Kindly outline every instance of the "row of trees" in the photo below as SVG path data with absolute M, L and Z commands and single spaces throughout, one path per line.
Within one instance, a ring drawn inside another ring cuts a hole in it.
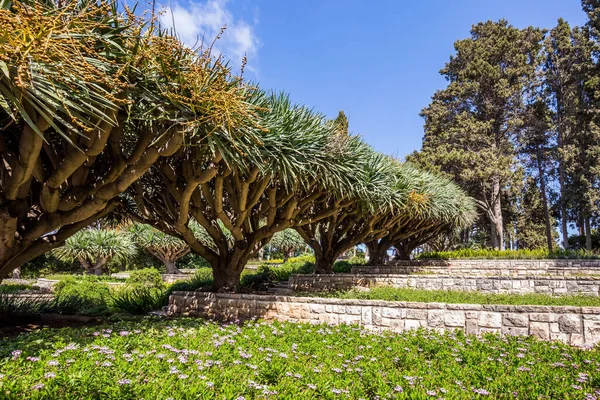
M 408 159 L 424 168 L 445 173 L 453 178 L 474 198 L 482 215 L 471 232 L 461 236 L 463 241 L 478 236 L 493 247 L 532 248 L 547 246 L 550 250 L 556 245 L 558 224 L 562 246 L 569 250 L 568 232 L 571 224 L 585 240 L 585 247 L 591 251 L 594 228 L 600 224 L 600 64 L 600 7 L 597 0 L 583 0 L 582 5 L 590 20 L 584 27 L 572 27 L 561 18 L 556 27 L 548 31 L 532 27 L 521 29 L 509 25 L 507 21 L 487 22 L 472 26 L 471 37 L 455 42 L 455 53 L 440 73 L 448 79 L 448 86 L 434 95 L 431 104 L 422 111 L 425 122 L 425 134 L 422 150 L 411 155 Z
M 292 104 L 286 96 L 266 93 L 234 76 L 226 64 L 210 55 L 210 48 L 191 50 L 150 21 L 144 21 L 130 13 L 119 13 L 117 4 L 86 2 L 51 4 L 28 0 L 5 4 L 0 13 L 0 25 L 9 27 L 6 40 L 0 41 L 0 95 L 2 130 L 0 145 L 0 277 L 41 254 L 61 245 L 76 232 L 113 212 L 172 236 L 211 264 L 216 290 L 237 290 L 243 268 L 278 232 L 293 228 L 315 252 L 317 272 L 330 273 L 337 256 L 362 242 L 377 243 L 384 239 L 406 249 L 434 234 L 469 226 L 475 215 L 471 199 L 450 181 L 378 153 L 348 131 L 348 122 L 342 112 L 334 122 L 303 106 Z M 32 49 L 25 57 L 18 48 Z

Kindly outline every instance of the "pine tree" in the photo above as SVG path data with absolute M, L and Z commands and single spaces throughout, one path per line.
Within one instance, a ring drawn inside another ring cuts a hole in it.
M 420 164 L 433 165 L 455 178 L 468 193 L 472 195 L 490 222 L 493 247 L 504 249 L 504 222 L 502 212 L 502 192 L 510 184 L 517 161 L 513 138 L 521 126 L 521 118 L 525 110 L 524 99 L 535 77 L 544 32 L 536 28 L 517 29 L 501 19 L 498 23 L 490 21 L 473 26 L 470 38 L 455 42 L 456 53 L 440 72 L 450 81 L 448 87 L 436 93 L 431 104 L 421 114 L 425 119 L 425 134 L 422 153 L 418 156 Z

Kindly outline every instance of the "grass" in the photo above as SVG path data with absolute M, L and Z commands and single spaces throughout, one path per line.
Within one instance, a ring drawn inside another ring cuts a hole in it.
M 588 252 L 580 250 L 576 251 L 557 250 L 551 252 L 546 249 L 539 249 L 531 250 L 527 249 L 519 250 L 510 250 L 478 249 L 476 250 L 468 249 L 438 252 L 432 252 L 422 253 L 417 256 L 417 259 L 600 259 L 600 255 L 595 253 Z
M 16 293 L 27 290 L 31 290 L 32 289 L 32 285 L 26 284 L 0 284 L 0 293 L 5 294 L 11 294 Z
M 597 395 L 600 379 L 597 371 L 600 364 L 600 351 L 596 349 L 582 350 L 558 343 L 541 342 L 531 338 L 501 337 L 493 335 L 467 336 L 461 332 L 440 333 L 421 331 L 376 334 L 363 331 L 357 327 L 281 323 L 249 322 L 243 326 L 218 324 L 195 319 L 162 320 L 138 319 L 98 327 L 78 329 L 43 330 L 0 341 L 0 390 L 3 399 L 88 399 L 92 398 L 115 399 L 346 399 L 509 398 L 577 399 Z
M 303 293 L 304 296 L 338 298 L 345 299 L 360 299 L 394 301 L 425 302 L 456 303 L 461 304 L 488 304 L 511 305 L 540 305 L 563 306 L 600 306 L 600 297 L 585 295 L 553 296 L 542 294 L 490 294 L 478 292 L 433 290 L 405 288 L 397 288 L 385 286 L 373 287 L 368 291 L 359 291 L 352 289 L 347 291 L 333 292 Z

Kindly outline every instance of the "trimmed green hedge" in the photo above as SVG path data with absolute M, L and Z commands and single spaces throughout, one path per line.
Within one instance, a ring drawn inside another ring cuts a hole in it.
M 600 254 L 580 250 L 572 251 L 558 250 L 551 252 L 547 249 L 541 249 L 531 250 L 527 249 L 517 250 L 509 250 L 479 249 L 475 250 L 469 249 L 462 249 L 460 250 L 437 252 L 428 252 L 419 254 L 416 258 L 419 259 L 600 259 Z

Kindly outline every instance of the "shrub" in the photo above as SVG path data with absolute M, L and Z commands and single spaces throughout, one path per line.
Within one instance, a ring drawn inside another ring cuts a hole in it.
M 574 251 L 558 250 L 550 252 L 546 249 L 536 249 L 532 250 L 528 249 L 512 250 L 477 249 L 463 249 L 459 250 L 440 252 L 429 252 L 420 254 L 415 258 L 420 259 L 599 259 L 600 255 L 580 250 Z
M 20 292 L 26 290 L 32 289 L 32 286 L 27 284 L 1 284 L 0 287 L 0 293 L 7 294 L 11 294 Z
M 169 286 L 166 291 L 163 300 L 165 306 L 168 301 L 170 294 L 176 291 L 194 291 L 202 287 L 211 286 L 213 282 L 212 272 L 211 268 L 199 268 L 195 273 L 192 279 L 183 281 L 176 282 Z
M 111 294 L 111 308 L 117 312 L 123 312 L 131 314 L 144 314 L 162 307 L 165 302 L 165 291 L 160 288 L 135 285 L 126 287 L 119 290 L 114 290 Z
M 15 316 L 26 316 L 39 314 L 48 308 L 49 300 L 36 296 L 26 297 L 26 298 L 14 296 L 14 293 L 4 293 L 0 292 L 0 322 L 9 321 Z
M 54 286 L 55 299 L 49 306 L 48 311 L 63 314 L 101 315 L 109 313 L 108 301 L 110 300 L 110 290 L 106 285 L 98 283 L 90 279 L 85 279 L 77 280 L 72 278 L 61 281 Z
M 147 268 L 143 269 L 131 271 L 129 278 L 126 280 L 126 284 L 131 287 L 144 287 L 161 289 L 165 286 L 161 275 L 159 271 L 153 268 Z
M 315 260 L 313 256 L 299 256 L 301 257 L 290 258 L 287 262 L 280 265 L 272 265 L 269 263 L 265 263 L 260 266 L 256 272 L 243 273 L 241 279 L 242 286 L 257 289 L 262 285 L 269 282 L 278 282 L 288 280 L 292 274 L 307 274 L 314 273 Z

